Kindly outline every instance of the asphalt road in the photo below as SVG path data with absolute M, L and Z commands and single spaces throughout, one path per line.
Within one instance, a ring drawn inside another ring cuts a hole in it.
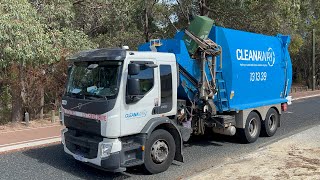
M 142 175 L 140 170 L 132 169 L 125 173 L 110 173 L 99 170 L 78 162 L 64 153 L 61 145 L 52 145 L 45 147 L 7 154 L 0 155 L 0 179 L 20 179 L 18 180 L 27 179 L 29 180 L 34 179 L 124 179 L 128 178 L 135 179 L 178 179 L 190 176 L 196 173 L 217 165 L 221 164 L 227 159 L 231 160 L 244 154 L 250 152 L 291 135 L 300 132 L 316 125 L 320 125 L 320 97 L 295 101 L 293 105 L 289 106 L 288 112 L 282 115 L 282 124 L 275 136 L 270 138 L 260 137 L 258 141 L 252 144 L 240 144 L 236 137 L 216 136 L 202 137 L 194 138 L 188 143 L 184 149 L 185 163 L 174 163 L 166 172 L 155 175 Z M 309 137 L 312 138 L 320 138 L 318 137 Z

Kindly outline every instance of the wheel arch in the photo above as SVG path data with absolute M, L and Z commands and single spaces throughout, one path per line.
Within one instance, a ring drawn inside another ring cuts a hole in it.
M 260 111 L 259 111 L 255 109 L 251 111 L 248 115 L 252 112 L 253 112 L 257 113 L 260 119 L 260 121 L 264 121 L 265 119 L 261 117 L 263 117 Z
M 183 162 L 184 161 L 183 157 L 182 152 L 183 143 L 181 134 L 178 128 L 169 118 L 165 117 L 161 117 L 157 118 L 154 118 L 149 121 L 142 130 L 141 133 L 146 134 L 147 134 L 147 139 L 149 138 L 152 132 L 158 129 L 163 129 L 167 131 L 171 134 L 175 141 L 176 149 L 174 160 L 176 160 L 180 162 Z

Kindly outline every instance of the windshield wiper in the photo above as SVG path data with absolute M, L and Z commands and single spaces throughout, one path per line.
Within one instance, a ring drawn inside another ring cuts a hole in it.
M 107 100 L 107 96 L 95 94 L 85 93 L 87 94 L 85 94 L 88 99 L 103 99 Z
M 78 98 L 82 98 L 85 99 L 85 94 L 81 93 L 82 94 L 78 93 L 67 92 L 66 95 L 70 97 Z

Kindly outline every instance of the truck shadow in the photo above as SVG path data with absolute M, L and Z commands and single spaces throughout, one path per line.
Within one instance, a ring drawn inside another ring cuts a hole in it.
M 186 142 L 184 144 L 185 147 L 200 146 L 206 147 L 207 146 L 222 146 L 226 143 L 230 143 L 241 144 L 239 137 L 235 136 L 229 136 L 212 133 L 208 133 L 208 134 L 197 136 L 193 136 Z
M 70 156 L 65 153 L 61 144 L 49 145 L 51 146 L 41 147 L 36 149 L 32 149 L 24 151 L 23 154 L 38 161 L 40 163 L 44 163 L 54 168 L 76 177 L 83 179 L 125 179 L 136 176 L 146 175 L 142 168 L 138 167 L 128 168 L 125 173 L 115 173 L 103 171 L 77 161 Z M 190 148 L 198 146 L 203 147 L 211 147 L 209 146 L 218 147 L 222 147 L 229 143 L 241 144 L 239 140 L 236 135 L 232 137 L 211 133 L 213 134 L 207 134 L 203 136 L 193 136 L 188 142 L 184 143 L 185 148 Z M 173 163 L 172 166 L 181 166 L 181 163 Z
M 32 149 L 24 151 L 23 154 L 38 161 L 40 163 L 44 163 L 54 168 L 81 179 L 101 179 L 105 180 L 110 179 L 126 179 L 134 176 L 145 175 L 146 174 L 142 167 L 136 167 L 128 168 L 126 172 L 122 173 L 115 173 L 103 171 L 85 164 L 77 161 L 63 151 L 62 145 L 56 144 L 57 145 L 52 145 L 35 149 Z M 173 163 L 172 166 L 180 166 L 177 164 Z
M 50 146 L 27 150 L 23 152 L 23 154 L 36 160 L 40 163 L 44 163 L 47 164 L 52 167 L 60 170 L 79 178 L 84 179 L 125 179 L 130 177 L 130 176 L 123 173 L 113 173 L 100 170 L 79 162 L 74 159 L 70 156 L 64 153 L 62 145 L 58 144 L 60 145 L 50 145 Z

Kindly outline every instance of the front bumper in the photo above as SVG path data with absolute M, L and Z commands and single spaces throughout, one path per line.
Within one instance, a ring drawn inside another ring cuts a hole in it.
M 62 142 L 64 147 L 64 151 L 68 154 L 72 156 L 77 160 L 85 163 L 92 166 L 108 171 L 117 172 L 121 172 L 127 170 L 123 167 L 121 167 L 121 156 L 122 144 L 120 140 L 118 139 L 113 139 L 103 138 L 103 142 L 102 140 L 98 145 L 98 149 L 95 158 L 87 158 L 83 153 L 69 150 L 67 147 L 66 143 L 68 143 L 68 139 L 66 139 L 65 133 L 69 132 L 67 131 L 69 130 L 65 129 L 63 130 L 62 131 Z M 103 143 L 107 143 L 112 144 L 112 147 L 110 151 L 110 155 L 106 157 L 102 157 L 101 154 L 101 146 Z M 85 142 L 80 142 L 82 143 L 76 143 L 79 144 L 85 144 Z M 90 138 L 86 141 L 90 142 Z M 75 141 L 74 137 L 72 140 Z

